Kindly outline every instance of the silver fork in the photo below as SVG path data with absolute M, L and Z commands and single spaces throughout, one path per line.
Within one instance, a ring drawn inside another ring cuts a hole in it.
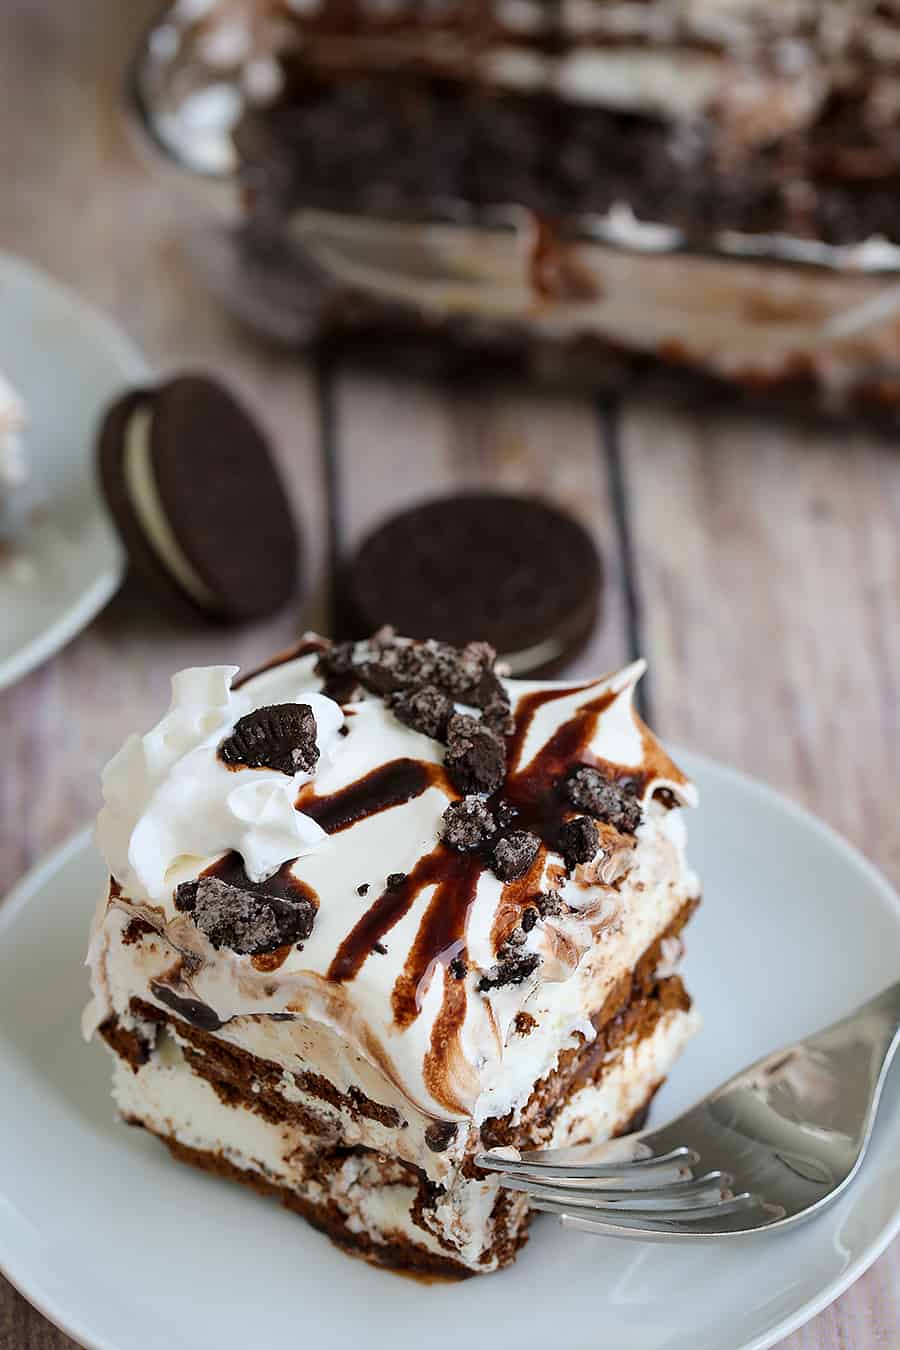
M 787 1226 L 812 1216 L 839 1196 L 857 1173 L 867 1149 L 886 1075 L 900 1040 L 900 982 L 841 1021 L 801 1041 L 767 1055 L 713 1091 L 693 1108 L 663 1127 L 601 1145 L 526 1152 L 499 1149 L 476 1156 L 477 1165 L 497 1174 L 504 1186 L 527 1194 L 534 1208 L 559 1215 L 564 1226 L 591 1233 L 645 1240 L 722 1237 Z

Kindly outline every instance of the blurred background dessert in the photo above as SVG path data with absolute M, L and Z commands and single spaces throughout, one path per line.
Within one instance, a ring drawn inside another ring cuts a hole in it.
M 364 0 L 171 6 L 135 56 L 131 89 L 146 137 L 205 188 L 210 228 L 192 250 L 205 277 L 237 313 L 270 333 L 295 339 L 350 334 L 371 348 L 373 336 L 436 343 L 568 379 L 603 382 L 617 362 L 655 361 L 748 392 L 895 418 L 899 291 L 881 280 L 899 264 L 893 206 L 900 170 L 895 92 L 900 16 L 894 6 L 817 0 L 794 4 L 585 0 L 526 0 L 522 3 L 368 4 Z

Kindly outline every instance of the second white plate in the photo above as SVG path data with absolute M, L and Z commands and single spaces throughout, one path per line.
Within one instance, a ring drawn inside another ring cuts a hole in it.
M 90 621 L 116 590 L 123 572 L 123 555 L 98 491 L 94 462 L 96 432 L 102 409 L 126 386 L 145 382 L 148 368 L 134 345 L 109 321 L 52 278 L 13 256 L 0 253 L 0 367 L 23 397 L 28 411 L 26 443 L 31 480 L 26 492 L 38 505 L 12 542 L 0 547 L 0 690 L 54 653 Z
M 482 1350 L 514 1344 L 520 1350 L 764 1350 L 827 1304 L 874 1260 L 900 1226 L 900 1070 L 889 1080 L 870 1155 L 848 1193 L 821 1217 L 791 1232 L 699 1247 L 649 1246 L 563 1233 L 549 1217 L 536 1222 L 531 1240 L 512 1270 L 459 1285 L 420 1286 L 344 1256 L 294 1215 L 243 1190 L 173 1163 L 155 1139 L 114 1122 L 108 1090 L 109 1057 L 79 1039 L 79 1017 L 87 986 L 82 964 L 89 918 L 105 876 L 84 834 L 35 869 L 0 910 L 0 1267 L 46 1314 L 86 1345 L 107 1350 L 239 1350 L 313 1344 L 320 1350 L 372 1347 Z M 688 932 L 688 980 L 706 1023 L 654 1107 L 653 1120 L 673 1114 L 748 1061 L 847 1012 L 896 977 L 900 962 L 900 903 L 886 881 L 832 831 L 763 786 L 691 754 L 678 757 L 699 784 L 703 804 L 691 820 L 691 855 L 704 880 L 705 904 Z

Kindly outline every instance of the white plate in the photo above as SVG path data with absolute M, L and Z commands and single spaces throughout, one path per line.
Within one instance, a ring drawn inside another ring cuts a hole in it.
M 123 555 L 99 496 L 94 465 L 95 439 L 100 411 L 124 386 L 145 381 L 148 366 L 128 338 L 68 289 L 14 256 L 0 253 L 0 367 L 24 398 L 28 413 L 26 444 L 30 475 L 27 495 L 38 503 L 33 516 L 0 553 L 0 690 L 54 653 L 94 617 L 119 585 L 123 570 Z
M 86 989 L 82 963 L 88 920 L 104 876 L 84 834 L 35 869 L 0 912 L 0 1266 L 35 1305 L 82 1342 L 109 1350 L 258 1350 L 313 1343 L 317 1350 L 358 1350 L 359 1346 L 453 1350 L 516 1345 L 517 1350 L 762 1350 L 820 1310 L 872 1262 L 900 1226 L 900 1072 L 889 1082 L 870 1155 L 849 1192 L 829 1212 L 798 1230 L 697 1249 L 627 1243 L 563 1233 L 551 1218 L 541 1218 L 514 1269 L 459 1285 L 420 1286 L 344 1256 L 292 1214 L 231 1184 L 176 1165 L 151 1136 L 113 1123 L 108 1091 L 109 1058 L 100 1047 L 82 1045 L 77 1024 Z M 706 903 L 689 931 L 688 980 L 707 1022 L 657 1102 L 655 1121 L 681 1108 L 748 1060 L 851 1009 L 896 976 L 900 960 L 900 904 L 884 879 L 829 829 L 764 787 L 691 754 L 680 759 L 698 781 L 704 800 L 692 823 L 692 853 L 705 880 Z

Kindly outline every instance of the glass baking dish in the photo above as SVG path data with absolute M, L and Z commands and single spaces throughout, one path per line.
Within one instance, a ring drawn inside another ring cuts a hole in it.
M 129 69 L 128 98 L 136 123 L 183 204 L 183 237 L 196 268 L 231 311 L 269 335 L 295 342 L 348 339 L 381 353 L 392 343 L 443 348 L 484 362 L 486 354 L 543 375 L 605 383 L 611 372 L 659 365 L 757 396 L 786 396 L 806 408 L 900 419 L 900 250 L 879 237 L 846 243 L 723 228 L 700 242 L 675 225 L 650 222 L 620 198 L 565 216 L 545 214 L 540 173 L 519 174 L 521 141 L 502 133 L 511 108 L 531 105 L 508 86 L 475 103 L 445 67 L 473 51 L 458 44 L 463 18 L 474 0 L 367 0 L 307 0 L 176 0 L 148 31 Z M 477 194 L 468 195 L 449 171 L 457 127 L 474 117 L 479 153 L 488 156 Z M 381 128 L 379 103 L 418 80 L 440 90 L 440 117 L 427 102 L 406 109 L 403 135 Z M 308 90 L 313 51 L 340 83 L 339 99 L 317 103 Z M 544 0 L 483 0 L 481 14 L 524 12 Z M 509 44 L 505 34 L 503 76 L 512 80 L 516 65 Z M 497 19 L 481 35 L 485 50 L 497 42 Z M 554 104 L 544 98 L 539 117 L 553 121 Z M 302 95 L 292 103 L 284 97 L 286 82 Z M 415 24 L 403 17 L 404 4 L 417 9 Z M 567 151 L 557 126 L 554 153 Z

